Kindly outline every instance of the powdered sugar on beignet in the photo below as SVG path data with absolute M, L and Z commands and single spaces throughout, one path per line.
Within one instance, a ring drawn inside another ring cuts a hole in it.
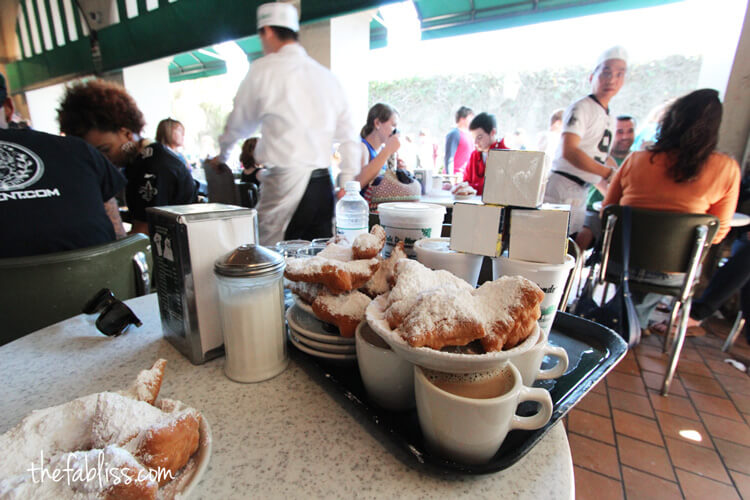
M 365 311 L 372 300 L 368 296 L 358 291 L 353 291 L 339 295 L 323 295 L 318 297 L 312 304 L 312 308 L 315 315 L 322 321 L 336 325 L 340 333 L 344 337 L 352 337 L 358 324 L 365 318 Z
M 402 333 L 402 337 L 413 347 L 430 347 L 434 349 L 440 349 L 447 346 L 463 346 L 484 336 L 485 332 L 482 320 L 473 310 L 474 299 L 470 291 L 460 290 L 455 293 L 451 293 L 444 289 L 438 288 L 420 293 L 412 309 L 399 327 Z
M 408 258 L 404 250 L 404 243 L 400 240 L 393 249 L 388 259 L 382 260 L 378 269 L 373 276 L 361 289 L 365 293 L 373 298 L 377 296 L 389 292 L 395 281 L 394 272 L 396 263 L 400 260 Z
M 124 391 L 119 391 L 119 393 L 136 400 L 140 401 L 144 401 L 152 405 L 157 398 L 160 390 L 166 364 L 166 359 L 159 359 L 154 364 L 151 369 L 141 371 L 130 388 Z
M 292 281 L 300 281 L 314 283 L 320 283 L 326 286 L 334 293 L 342 293 L 361 287 L 370 279 L 380 265 L 379 259 L 357 260 L 346 262 L 326 258 L 319 255 L 308 259 L 296 258 L 287 259 L 287 264 L 283 276 Z
M 465 281 L 449 272 L 444 270 L 433 271 L 415 260 L 403 259 L 396 263 L 394 272 L 395 284 L 388 297 L 388 306 L 385 317 L 391 328 L 396 328 L 403 320 L 412 308 L 420 292 L 441 288 L 447 291 L 470 291 L 474 288 Z
M 384 229 L 382 226 L 376 224 L 372 228 L 369 234 L 361 234 L 356 237 L 352 245 L 353 259 L 368 259 L 376 257 L 381 251 L 385 244 L 386 238 L 386 234 Z

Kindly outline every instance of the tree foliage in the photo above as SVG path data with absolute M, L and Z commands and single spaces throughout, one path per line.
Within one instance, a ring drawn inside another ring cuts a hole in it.
M 557 69 L 543 69 L 536 71 L 513 72 L 504 67 L 492 72 L 439 76 L 427 78 L 415 77 L 392 81 L 372 81 L 369 85 L 369 105 L 384 102 L 396 107 L 400 114 L 399 126 L 405 133 L 416 135 L 420 129 L 428 129 L 438 144 L 454 124 L 454 113 L 462 104 L 471 107 L 476 113 L 486 111 L 495 114 L 498 120 L 498 132 L 500 138 L 522 127 L 532 140 L 537 133 L 547 128 L 550 114 L 556 109 L 566 107 L 575 100 L 590 92 L 589 69 L 582 66 L 570 66 Z M 651 108 L 672 97 L 678 96 L 694 89 L 697 84 L 701 65 L 700 57 L 675 56 L 630 66 L 623 88 L 610 104 L 612 114 L 630 114 L 642 122 Z

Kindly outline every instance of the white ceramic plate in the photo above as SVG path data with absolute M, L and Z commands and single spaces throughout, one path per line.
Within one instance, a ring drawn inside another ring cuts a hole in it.
M 291 335 L 290 340 L 294 346 L 301 351 L 316 357 L 330 361 L 343 362 L 349 363 L 357 360 L 356 354 L 328 353 L 316 350 L 308 347 L 295 340 L 295 336 Z
M 474 194 L 463 195 L 455 194 L 453 196 L 455 201 L 456 200 L 461 201 L 465 200 L 469 200 L 473 199 L 476 195 L 476 193 L 472 193 Z
M 200 437 L 198 450 L 188 462 L 181 472 L 177 475 L 173 481 L 160 488 L 157 497 L 162 500 L 178 498 L 183 499 L 189 497 L 201 480 L 208 466 L 212 449 L 212 435 L 210 427 L 203 414 L 199 427 Z
M 290 337 L 295 341 L 315 350 L 329 353 L 348 354 L 353 354 L 357 351 L 354 345 L 333 344 L 320 342 L 308 338 L 296 331 L 290 327 L 289 332 Z
M 326 330 L 324 324 L 313 315 L 307 313 L 301 309 L 295 304 L 287 310 L 286 315 L 287 322 L 292 329 L 299 334 L 311 339 L 321 342 L 332 344 L 354 345 L 354 337 L 348 338 L 340 336 L 338 333 L 331 333 Z
M 513 348 L 504 351 L 473 355 L 439 351 L 428 347 L 412 347 L 395 331 L 391 329 L 384 317 L 387 296 L 381 295 L 372 301 L 366 311 L 366 318 L 371 328 L 387 342 L 395 352 L 410 362 L 431 369 L 451 373 L 469 373 L 490 370 L 506 363 L 514 357 L 527 351 L 536 345 L 540 332 L 538 324 L 533 332 L 524 342 Z
M 314 313 L 312 308 L 310 304 L 305 303 L 300 297 L 293 293 L 292 295 L 295 303 L 298 307 L 309 314 L 314 316 Z

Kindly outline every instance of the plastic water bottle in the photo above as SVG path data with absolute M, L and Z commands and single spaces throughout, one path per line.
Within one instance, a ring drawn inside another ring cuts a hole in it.
M 367 201 L 359 194 L 360 190 L 360 183 L 357 181 L 350 181 L 345 184 L 346 195 L 339 200 L 336 206 L 336 231 L 337 235 L 343 235 L 351 244 L 359 234 L 364 234 L 368 233 L 369 216 L 369 207 Z

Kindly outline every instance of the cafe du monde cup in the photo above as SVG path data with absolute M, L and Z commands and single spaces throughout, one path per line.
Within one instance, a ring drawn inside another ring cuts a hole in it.
M 414 393 L 414 386 L 413 365 L 395 353 L 383 339 L 369 327 L 366 321 L 362 321 L 358 326 L 355 332 L 355 344 L 359 369 L 362 380 L 369 398 L 378 405 L 389 410 L 399 411 L 414 408 L 415 404 Z
M 519 275 L 537 284 L 545 294 L 544 298 L 540 306 L 541 310 L 541 316 L 538 322 L 544 336 L 548 335 L 551 329 L 567 279 L 575 263 L 574 257 L 568 255 L 564 264 L 551 264 L 525 261 L 510 259 L 504 256 L 493 258 L 493 280 L 503 276 L 510 276 Z
M 553 346 L 548 343 L 548 335 L 541 331 L 536 345 L 529 350 L 515 357 L 510 360 L 517 369 L 521 375 L 524 386 L 531 386 L 536 379 L 544 380 L 557 378 L 563 375 L 567 368 L 569 363 L 567 353 L 564 348 Z M 556 360 L 556 364 L 552 367 L 544 370 L 540 370 L 543 359 L 546 355 Z
M 480 464 L 488 462 L 499 450 L 508 432 L 515 429 L 537 429 L 546 425 L 552 415 L 553 405 L 548 391 L 544 389 L 524 387 L 518 369 L 509 362 L 491 371 L 465 374 L 453 374 L 434 371 L 417 366 L 414 367 L 415 393 L 419 423 L 428 449 L 446 459 L 468 464 Z M 516 415 L 517 406 L 524 401 L 534 401 L 539 403 L 536 415 L 525 417 Z

